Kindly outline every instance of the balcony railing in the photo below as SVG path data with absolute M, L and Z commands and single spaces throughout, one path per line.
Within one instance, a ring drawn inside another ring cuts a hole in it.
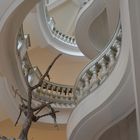
M 91 93 L 103 83 L 109 76 L 115 66 L 116 63 L 119 56 L 119 55 L 121 48 L 122 33 L 121 24 L 119 23 L 116 31 L 113 37 L 109 43 L 106 46 L 104 50 L 98 57 L 93 60 L 85 67 L 78 77 L 77 80 L 75 84 L 74 91 L 73 90 L 74 94 L 75 99 L 74 99 L 76 103 L 80 102 L 81 100 Z
M 77 46 L 76 42 L 75 37 L 67 35 L 66 35 L 58 30 L 55 25 L 55 22 L 53 18 L 51 17 L 47 17 L 46 19 L 48 20 L 46 21 L 48 25 L 51 35 L 58 40 L 73 47 L 77 47 Z M 46 13 L 45 16 L 48 16 Z M 46 9 L 45 11 L 47 11 Z
M 44 3 L 44 8 L 45 18 L 51 34 L 53 37 L 60 41 L 73 47 L 78 47 L 74 36 L 70 36 L 63 33 L 58 29 L 57 28 L 55 25 L 55 21 L 52 16 L 51 18 L 48 13 L 47 6 L 47 1 L 45 0 Z M 81 9 L 91 0 L 85 0 L 82 4 L 80 8 Z
M 114 68 L 118 58 L 121 49 L 122 31 L 120 23 L 119 23 L 116 31 L 112 39 L 111 40 L 107 45 L 104 50 L 96 59 L 92 60 L 91 61 L 82 71 L 77 79 L 74 87 L 66 85 L 63 85 L 51 82 L 47 79 L 45 79 L 42 86 L 38 88 L 33 91 L 34 98 L 37 100 L 41 100 L 46 102 L 48 101 L 52 101 L 56 107 L 61 107 L 72 108 L 79 102 L 84 98 L 91 93 L 97 88 L 107 79 Z M 24 76 L 29 78 L 25 78 L 28 83 L 26 83 L 31 85 L 32 86 L 38 83 L 40 78 L 42 75 L 38 67 L 33 67 L 29 59 L 27 52 L 28 46 L 29 48 L 30 42 L 29 35 L 24 35 L 22 30 L 21 30 L 18 36 L 17 43 L 17 50 L 19 58 L 21 64 L 21 68 Z
M 73 95 L 73 88 L 72 86 L 64 85 L 59 84 L 51 82 L 46 79 L 43 84 L 43 86 L 38 88 L 33 91 L 33 95 L 36 100 L 41 100 L 46 102 L 48 101 L 52 101 L 55 106 L 58 107 L 73 108 L 75 105 Z M 39 69 L 35 66 L 33 67 L 30 61 L 28 56 L 27 51 L 28 48 L 30 43 L 29 36 L 30 35 L 25 35 L 23 34 L 23 30 L 21 29 L 18 36 L 17 43 L 17 50 L 19 58 L 21 65 L 21 67 L 24 77 L 29 77 L 24 79 L 28 79 L 25 81 L 32 86 L 38 83 L 39 80 L 42 75 Z

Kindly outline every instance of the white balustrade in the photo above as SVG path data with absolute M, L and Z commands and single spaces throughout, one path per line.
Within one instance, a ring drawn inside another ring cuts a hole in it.
M 58 30 L 55 26 L 55 22 L 53 18 L 54 17 L 49 17 L 45 19 L 49 19 L 50 20 L 46 21 L 49 27 L 51 33 L 53 37 L 54 37 L 63 42 L 67 44 L 69 44 L 74 47 L 78 47 L 77 46 L 75 38 L 64 34 Z M 47 13 L 46 14 L 45 12 L 46 16 L 48 16 Z
M 85 96 L 87 96 L 89 93 L 89 88 L 90 82 L 88 74 L 86 73 L 83 78 L 84 84 L 84 89 L 83 87 L 84 95 Z
M 33 93 L 35 99 L 45 101 L 50 101 L 54 102 L 54 105 L 66 107 L 74 107 L 76 102 L 77 103 L 81 101 L 81 100 L 95 90 L 98 86 L 102 84 L 103 82 L 109 75 L 115 66 L 115 64 L 118 58 L 121 48 L 121 41 L 122 33 L 120 25 L 120 23 L 116 32 L 110 43 L 100 55 L 96 59 L 91 61 L 81 73 L 76 82 L 74 88 L 70 86 L 62 85 L 54 83 L 51 82 L 46 79 L 43 81 L 43 85 L 34 90 Z M 38 80 L 39 80 L 42 75 L 38 67 L 32 67 L 26 51 L 23 58 L 21 55 L 19 55 L 18 55 L 21 62 L 21 68 L 25 77 L 28 75 L 28 78 L 31 79 L 25 82 L 33 83 Z M 61 33 L 52 26 L 53 34 L 57 35 L 60 39 L 64 38 L 67 43 L 75 42 L 75 38 L 67 36 Z M 22 45 L 17 47 L 17 50 L 18 54 L 22 53 L 21 52 L 23 50 L 19 47 L 23 47 Z M 26 48 L 28 48 L 29 43 L 25 43 Z M 18 36 L 20 39 L 21 40 L 20 36 Z
M 119 56 L 121 48 L 121 44 L 122 32 L 120 23 L 119 23 L 115 34 L 114 35 L 114 36 L 108 45 L 105 49 L 96 59 L 91 61 L 80 74 L 76 81 L 73 93 L 74 93 L 74 98 L 76 103 L 80 102 L 83 98 L 89 94 L 105 81 L 109 75 L 112 71 L 115 66 L 117 60 Z
M 99 85 L 99 81 L 100 81 L 98 77 L 98 71 L 96 65 L 95 65 L 89 70 L 92 72 L 92 76 L 91 76 L 89 88 L 90 88 L 90 92 L 91 92 Z
M 110 49 L 107 55 L 109 58 L 108 71 L 111 72 L 114 65 L 116 61 L 115 58 L 115 52 L 114 51 Z
M 100 83 L 104 81 L 108 75 L 106 74 L 108 74 L 107 63 L 105 59 L 106 58 L 102 58 L 99 62 L 99 63 L 101 66 L 101 68 L 98 74 L 99 74 L 100 82 Z

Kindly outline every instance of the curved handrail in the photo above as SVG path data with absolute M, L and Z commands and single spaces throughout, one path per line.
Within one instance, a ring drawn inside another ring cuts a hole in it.
M 74 90 L 74 95 L 76 103 L 80 102 L 83 98 L 89 94 L 94 90 L 100 85 L 102 84 L 105 79 L 106 79 L 113 69 L 114 68 L 114 64 L 118 61 L 116 61 L 120 52 L 121 45 L 122 31 L 120 22 L 119 21 L 117 28 L 117 29 L 113 37 L 109 43 L 106 46 L 102 53 L 100 54 L 95 58 L 88 64 L 87 64 L 83 70 L 79 75 L 75 83 Z

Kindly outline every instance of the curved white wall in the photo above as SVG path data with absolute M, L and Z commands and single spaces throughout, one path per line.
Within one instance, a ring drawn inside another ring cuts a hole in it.
M 4 77 L 0 79 L 1 85 L 0 83 L 0 88 L 2 92 L 1 95 L 1 103 L 7 111 L 10 117 L 13 119 L 19 115 L 17 115 L 18 111 L 18 106 L 15 106 L 16 101 L 13 96 L 13 94 L 11 90 L 12 86 L 13 86 L 21 91 L 20 92 L 24 94 L 26 92 L 26 88 L 25 83 L 21 74 L 21 72 L 18 66 L 18 61 L 16 51 L 16 37 L 19 29 L 26 15 L 30 10 L 38 1 L 38 0 L 29 1 L 27 0 L 16 0 L 6 9 L 5 13 L 2 18 L 0 24 L 0 57 L 1 55 L 0 64 L 0 71 L 3 76 Z
M 131 67 L 130 62 L 128 60 L 129 66 L 124 69 L 126 70 L 119 69 L 120 66 L 119 64 L 120 62 L 118 64 L 119 66 L 116 66 L 115 70 L 113 71 L 111 75 L 94 93 L 90 95 L 79 104 L 72 113 L 69 120 L 68 125 L 68 139 L 72 140 L 76 140 L 80 139 L 81 140 L 88 139 L 88 140 L 97 138 L 97 137 L 101 131 L 104 131 L 109 124 L 110 126 L 112 122 L 115 121 L 127 113 L 133 109 L 134 105 L 134 97 L 133 93 L 134 91 L 133 89 L 132 76 L 130 72 Z M 125 61 L 121 66 L 123 67 L 125 65 L 126 66 Z
M 2 109 L 3 109 L 5 113 L 8 118 L 10 117 L 13 121 L 16 121 L 17 115 L 18 117 L 19 110 L 17 105 L 17 101 L 14 96 L 14 92 L 12 90 L 11 86 L 6 78 L 7 77 L 0 77 L 0 92 L 1 90 L 0 95 L 0 105 Z
M 2 18 L 2 17 L 9 7 L 14 1 L 15 0 L 3 0 L 5 1 L 0 1 L 0 10 L 1 8 L 0 13 L 0 18 Z
M 123 34 L 123 39 L 121 53 L 117 64 L 115 68 L 111 74 L 105 82 L 92 94 L 91 94 L 78 105 L 72 113 L 69 120 L 67 130 L 68 139 L 73 140 L 83 140 L 87 139 L 89 140 L 94 139 L 98 139 L 102 132 L 103 132 L 107 129 L 116 121 L 120 119 L 125 116 L 133 110 L 135 106 L 134 105 L 135 101 L 134 100 L 134 88 L 132 78 L 131 65 L 129 51 L 131 43 L 131 37 L 129 23 L 127 23 L 127 19 L 126 12 L 123 6 L 121 6 L 121 19 Z
M 0 32 L 5 23 L 8 18 L 11 14 L 23 1 L 24 0 L 3 0 L 5 1 L 2 0 L 0 3 Z
M 136 113 L 134 110 L 132 113 L 128 115 L 125 119 L 121 120 L 120 122 L 113 126 L 102 135 L 99 139 L 100 140 L 138 140 L 137 129 L 136 114 Z
M 106 44 L 107 41 L 111 38 L 113 34 L 115 29 L 118 22 L 119 8 L 119 1 L 101 0 L 92 0 L 88 2 L 80 12 L 77 18 L 76 24 L 75 35 L 76 41 L 78 45 L 80 50 L 82 51 L 84 55 L 91 59 L 97 55 L 103 48 Z M 102 20 L 100 23 L 100 26 L 98 24 L 92 24 L 98 20 L 98 16 L 101 16 L 103 12 L 106 12 L 106 23 L 105 22 L 104 18 L 102 15 Z M 95 33 L 98 32 L 98 34 L 106 34 L 106 36 L 101 35 L 101 36 L 98 35 L 99 38 L 98 38 L 93 34 L 97 34 Z M 107 25 L 103 27 L 107 28 L 106 30 L 102 30 L 104 29 L 100 27 L 103 23 Z M 91 32 L 91 28 L 94 29 L 94 33 Z M 103 43 L 102 40 L 105 40 Z M 94 27 L 91 27 L 92 26 Z M 90 34 L 89 32 L 90 31 Z M 107 36 L 109 37 L 106 37 Z M 103 44 L 105 45 L 102 45 Z
M 13 86 L 26 96 L 26 92 L 27 88 L 23 75 L 21 71 L 21 68 L 19 60 L 17 56 L 18 55 L 16 49 L 16 37 L 20 27 L 25 17 L 32 8 L 38 1 L 39 0 L 34 0 L 30 1 L 26 0 L 23 2 L 18 3 L 18 5 L 10 7 L 9 7 L 8 11 L 11 11 L 11 13 L 7 14 L 6 15 L 3 21 L 4 21 L 2 25 L 1 23 L 0 42 L 0 57 L 1 55 L 0 63 L 0 67 L 1 67 L 0 71 L 4 77 L 0 79 L 0 88 L 1 92 L 0 105 L 3 106 L 7 113 L 9 117 L 13 120 L 17 118 L 19 111 L 18 106 L 19 102 L 18 104 L 15 98 L 12 89 L 11 91 L 12 86 Z M 59 113 L 57 119 L 58 123 L 66 123 L 69 115 L 71 113 L 71 109 L 63 111 L 64 110 Z M 53 123 L 53 122 L 52 118 L 48 117 L 47 119 L 45 118 L 42 119 L 41 122 L 48 122 Z

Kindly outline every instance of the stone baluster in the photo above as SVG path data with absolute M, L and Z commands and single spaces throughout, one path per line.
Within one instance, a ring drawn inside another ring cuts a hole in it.
M 71 37 L 68 37 L 68 43 L 71 43 Z
M 98 77 L 98 70 L 95 64 L 90 70 L 92 73 L 91 80 L 90 78 L 90 83 L 89 88 L 90 86 L 90 92 L 91 92 L 97 87 L 98 87 L 100 81 Z
M 22 63 L 21 67 L 24 75 L 26 77 L 28 74 L 29 66 L 27 64 L 26 60 L 23 60 Z
M 74 96 L 72 92 L 70 92 L 69 95 L 68 99 L 69 97 L 69 100 L 74 101 Z
M 65 40 L 65 36 L 66 35 L 62 34 L 62 40 Z
M 62 32 L 59 38 L 62 40 L 63 40 L 63 35 Z
M 53 85 L 51 85 L 50 88 L 50 94 L 52 97 L 53 93 Z
M 51 91 L 51 86 L 52 85 L 48 84 L 47 89 L 47 95 L 49 95 L 50 97 Z
M 122 34 L 122 29 L 120 29 L 117 36 L 118 40 L 120 40 L 121 42 Z
M 68 88 L 66 90 L 66 98 L 69 100 L 71 100 L 71 95 L 70 90 L 72 89 Z
M 77 99 L 76 99 L 78 103 L 80 100 L 81 100 L 84 95 L 84 89 L 83 91 L 84 82 L 81 80 L 80 80 L 76 89 L 76 92 L 75 92 Z
M 50 85 L 50 86 L 49 99 L 52 100 L 53 98 L 53 85 Z
M 68 36 L 65 36 L 65 41 L 68 42 Z
M 44 88 L 43 90 L 44 92 L 44 96 L 47 100 L 48 99 L 50 95 L 49 96 L 49 91 L 50 85 L 47 83 Z
M 59 31 L 58 38 L 61 39 L 61 37 L 62 33 L 60 32 Z
M 108 68 L 109 72 L 111 72 L 113 67 L 115 63 L 115 53 L 111 48 L 107 54 L 108 58 L 109 56 L 109 61 Z
M 50 17 L 50 21 L 49 19 L 48 24 L 51 30 L 52 31 L 55 25 L 55 21 L 54 21 L 53 17 Z
M 57 86 L 53 85 L 53 91 L 52 95 L 53 93 L 53 98 L 57 98 L 57 90 L 56 92 Z
M 51 30 L 52 34 L 55 34 L 56 30 L 55 26 L 52 31 Z
M 57 36 L 58 32 L 57 28 L 54 33 L 54 36 Z
M 18 40 L 18 45 L 22 45 L 21 46 L 18 53 L 19 53 L 19 55 L 22 61 L 24 59 L 27 51 L 27 47 L 28 47 L 26 43 L 26 40 L 24 39 L 22 40 L 20 40 L 20 43 Z
M 73 44 L 73 37 L 70 38 L 70 43 Z
M 65 34 L 61 35 L 63 36 L 63 39 L 61 40 L 65 41 Z
M 84 96 L 87 96 L 89 93 L 90 79 L 88 74 L 86 73 L 82 79 L 83 79 L 84 83 L 84 89 L 83 87 L 84 92 Z
M 67 38 L 68 38 L 65 34 L 65 42 L 67 42 Z
M 42 86 L 41 87 L 41 92 L 42 96 L 45 96 L 46 90 L 47 89 Z
M 67 98 L 67 99 L 70 103 L 70 105 L 74 103 L 74 98 L 73 94 L 71 90 L 71 88 L 67 88 L 67 94 L 66 92 Z
M 59 100 L 60 98 L 60 87 L 58 86 L 56 86 L 56 98 L 55 99 Z
M 73 89 L 71 87 L 69 94 L 69 95 L 72 99 L 74 96 Z
M 58 31 L 56 35 L 58 39 L 59 37 L 59 30 L 56 31 Z
M 70 43 L 70 37 L 68 35 L 67 42 Z
M 66 88 L 62 87 L 61 92 L 61 99 L 64 100 L 65 96 L 65 89 Z
M 66 93 L 66 97 L 67 101 L 69 104 L 70 105 L 74 103 L 73 97 L 73 93 L 69 91 L 71 90 L 68 88 L 67 87 Z
M 63 98 L 62 95 L 63 97 L 62 92 L 62 87 L 59 87 L 59 100 L 63 100 Z
M 49 87 L 48 83 L 45 85 L 45 90 L 47 94 L 48 92 Z
M 58 95 L 59 91 L 58 93 L 59 87 L 57 85 L 55 91 L 55 95 L 56 97 L 54 98 L 58 99 L 59 97 L 59 93 Z
M 55 97 L 54 93 L 55 95 L 55 90 L 54 92 L 55 86 L 53 85 L 51 85 L 51 98 L 54 98 Z
M 41 88 L 42 88 L 42 95 L 45 96 L 46 96 L 47 88 L 48 87 L 46 83 L 47 82 L 43 82 L 43 84 Z
M 57 93 L 58 98 L 60 98 L 61 94 L 60 90 L 61 90 L 59 86 L 58 86 L 56 91 Z
M 113 47 L 116 51 L 116 56 L 117 58 L 120 52 L 121 41 L 120 43 L 120 41 L 116 39 L 113 44 Z
M 66 88 L 65 91 L 65 97 L 68 98 L 69 96 L 69 88 Z
M 100 72 L 99 70 L 100 83 L 102 83 L 106 78 L 108 74 L 107 64 L 105 58 L 104 57 L 99 61 L 99 65 L 101 66 Z

